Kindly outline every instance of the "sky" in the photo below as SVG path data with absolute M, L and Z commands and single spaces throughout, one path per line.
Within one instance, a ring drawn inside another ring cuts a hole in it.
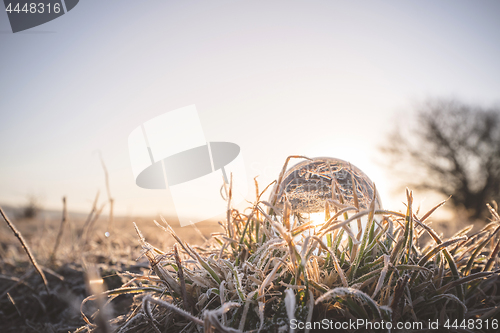
M 147 190 L 136 186 L 131 167 L 127 141 L 130 133 L 144 122 L 166 112 L 190 105 L 196 105 L 206 140 L 234 142 L 240 146 L 250 189 L 248 199 L 253 200 L 253 177 L 257 176 L 262 188 L 276 178 L 287 156 L 296 155 L 336 157 L 350 162 L 365 172 L 377 184 L 384 207 L 398 209 L 405 193 L 393 193 L 394 184 L 390 171 L 379 165 L 380 155 L 377 149 L 395 125 L 395 121 L 410 112 L 414 103 L 429 97 L 457 97 L 467 102 L 488 105 L 500 102 L 500 1 L 237 1 L 170 1 L 82 0 L 73 10 L 55 20 L 13 35 L 5 12 L 0 12 L 0 204 L 23 205 L 30 194 L 38 197 L 45 208 L 61 209 L 61 196 L 67 196 L 69 210 L 88 212 L 98 189 L 105 200 L 104 175 L 99 158 L 100 152 L 107 167 L 116 214 L 131 215 L 169 214 L 173 212 L 172 198 L 167 190 Z

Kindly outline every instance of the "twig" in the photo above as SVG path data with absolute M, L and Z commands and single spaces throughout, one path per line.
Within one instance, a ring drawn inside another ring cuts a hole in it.
M 107 228 L 107 232 L 111 233 L 113 225 L 113 219 L 114 215 L 113 214 L 114 200 L 111 196 L 109 181 L 109 176 L 107 168 L 101 154 L 99 153 L 100 160 L 104 171 L 105 177 L 105 181 L 107 194 L 110 206 Z
M 106 204 L 107 203 L 103 203 L 103 204 L 95 213 L 93 218 L 88 225 L 86 232 L 84 236 L 84 245 L 86 245 L 88 241 L 89 237 L 94 226 L 96 221 L 99 219 L 100 215 Z
M 42 279 L 46 290 L 49 295 L 50 293 L 47 280 L 43 272 L 38 265 L 22 235 L 8 218 L 1 207 L 0 208 L 0 213 L 7 224 L 19 240 L 23 248 L 27 254 L 31 262 Z
M 62 219 L 59 230 L 54 247 L 54 248 L 50 257 L 50 262 L 54 262 L 56 258 L 57 249 L 58 249 L 67 220 L 67 214 L 66 197 L 63 197 L 63 214 Z
M 82 229 L 82 232 L 80 241 L 82 244 L 80 245 L 83 245 L 84 240 L 83 239 L 85 236 L 87 232 L 86 232 L 92 220 L 94 213 L 96 212 L 97 204 L 99 196 L 99 191 L 98 191 L 95 198 L 90 212 L 86 220 Z

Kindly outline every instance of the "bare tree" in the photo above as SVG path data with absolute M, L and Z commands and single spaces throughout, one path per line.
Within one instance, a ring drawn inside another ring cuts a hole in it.
M 391 134 L 387 143 L 381 150 L 391 157 L 391 165 L 405 166 L 403 172 L 407 177 L 408 185 L 418 189 L 431 190 L 451 197 L 451 201 L 454 206 L 466 209 L 471 220 L 486 216 L 488 210 L 486 203 L 500 200 L 500 107 L 487 108 L 471 105 L 452 99 L 430 99 L 419 105 L 414 116 L 406 118 L 412 121 L 412 125 L 404 129 L 399 125 Z

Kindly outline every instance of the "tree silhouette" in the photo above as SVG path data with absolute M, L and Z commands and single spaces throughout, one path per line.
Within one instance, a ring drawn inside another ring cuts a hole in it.
M 401 165 L 404 169 L 403 174 L 410 176 L 408 185 L 418 189 L 431 190 L 451 197 L 451 203 L 456 207 L 465 208 L 472 220 L 489 215 L 486 203 L 500 200 L 500 107 L 486 108 L 467 104 L 454 99 L 430 99 L 416 107 L 416 115 L 405 119 L 412 119 L 412 126 L 406 129 L 398 126 L 390 135 L 387 143 L 381 150 L 392 159 L 390 164 L 402 172 Z

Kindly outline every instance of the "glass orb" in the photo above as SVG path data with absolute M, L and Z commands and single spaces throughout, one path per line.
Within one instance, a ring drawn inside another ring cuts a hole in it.
M 279 187 L 276 205 L 282 207 L 286 197 L 291 205 L 293 213 L 301 213 L 311 214 L 324 212 L 326 201 L 330 199 L 330 205 L 332 212 L 337 202 L 339 206 L 355 206 L 354 195 L 354 191 L 356 191 L 359 206 L 359 210 L 364 210 L 369 208 L 373 195 L 374 185 L 367 175 L 354 165 L 340 159 L 327 157 L 318 157 L 310 160 L 306 160 L 299 163 L 288 169 L 284 175 L 281 183 Z M 378 193 L 377 193 L 375 205 L 375 209 L 381 209 L 381 204 Z

